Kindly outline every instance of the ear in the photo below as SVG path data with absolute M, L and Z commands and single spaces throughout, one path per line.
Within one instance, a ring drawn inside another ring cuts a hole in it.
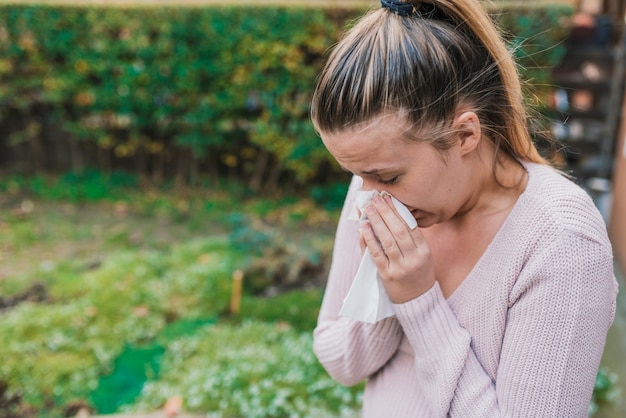
M 459 138 L 459 144 L 462 155 L 468 154 L 477 148 L 482 138 L 482 132 L 478 116 L 473 112 L 468 111 L 462 113 L 456 117 L 452 128 L 458 132 Z

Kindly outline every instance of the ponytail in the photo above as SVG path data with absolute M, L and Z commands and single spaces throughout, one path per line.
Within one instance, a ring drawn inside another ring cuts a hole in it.
M 319 78 L 312 101 L 312 120 L 317 130 L 330 133 L 340 131 L 389 112 L 403 112 L 418 133 L 427 127 L 436 139 L 416 138 L 430 141 L 432 145 L 441 150 L 448 149 L 453 142 L 453 135 L 445 133 L 460 105 L 471 105 L 498 150 L 520 160 L 546 164 L 533 143 L 530 135 L 520 80 L 516 65 L 493 21 L 477 0 L 430 0 L 405 2 L 384 0 L 381 8 L 371 11 L 359 20 L 333 50 Z
M 519 75 L 516 64 L 493 21 L 477 0 L 434 0 L 431 4 L 438 8 L 461 29 L 468 32 L 468 35 L 473 36 L 485 47 L 498 66 L 502 82 L 510 107 L 511 117 L 510 122 L 506 127 L 509 144 L 513 155 L 524 160 L 539 163 L 547 163 L 545 159 L 541 156 L 532 141 L 528 128 L 528 119 Z M 422 4 L 431 2 L 427 0 L 422 2 L 416 1 L 409 1 L 416 7 Z

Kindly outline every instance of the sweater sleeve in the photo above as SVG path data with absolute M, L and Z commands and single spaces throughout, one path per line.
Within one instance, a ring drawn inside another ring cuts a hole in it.
M 404 304 L 394 306 L 399 321 L 415 354 L 415 364 L 419 388 L 427 398 L 434 416 L 483 417 L 505 416 L 510 417 L 553 416 L 586 417 L 608 329 L 614 318 L 617 285 L 613 273 L 612 254 L 606 247 L 586 237 L 565 232 L 531 259 L 518 278 L 509 295 L 509 306 L 496 380 L 492 381 L 473 352 L 471 337 L 461 326 L 445 300 L 437 284 L 425 294 Z
M 320 362 L 334 379 L 341 383 L 349 386 L 359 383 L 382 367 L 396 351 L 402 338 L 402 332 L 399 324 L 395 318 L 387 318 L 374 324 L 370 324 L 339 316 L 339 312 L 358 268 L 362 256 L 358 242 L 358 222 L 347 219 L 354 205 L 354 195 L 360 184 L 358 177 L 353 177 L 340 218 L 335 238 L 332 263 L 316 329 L 314 331 L 314 351 Z

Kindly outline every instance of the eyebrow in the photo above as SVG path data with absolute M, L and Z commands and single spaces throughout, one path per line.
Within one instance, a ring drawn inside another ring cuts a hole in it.
M 380 169 L 373 169 L 371 170 L 366 170 L 362 171 L 357 175 L 376 175 L 382 172 L 385 172 L 390 170 Z M 352 173 L 351 171 L 342 166 L 340 166 L 340 169 L 348 173 Z

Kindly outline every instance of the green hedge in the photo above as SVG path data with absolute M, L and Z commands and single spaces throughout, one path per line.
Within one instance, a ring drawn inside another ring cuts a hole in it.
M 327 182 L 344 177 L 332 163 L 308 119 L 309 102 L 314 82 L 328 51 L 349 21 L 362 13 L 363 9 L 326 9 L 287 7 L 141 7 L 137 8 L 24 5 L 0 5 L 0 167 L 28 172 L 81 170 L 92 165 L 104 171 L 121 167 L 158 182 L 172 177 L 182 184 L 195 181 L 200 176 L 218 177 L 226 175 L 245 181 L 254 189 Z M 506 30 L 512 33 L 511 40 L 533 80 L 546 81 L 541 69 L 555 65 L 563 50 L 557 45 L 564 35 L 560 19 L 572 11 L 563 5 L 539 8 L 518 9 L 496 15 Z

